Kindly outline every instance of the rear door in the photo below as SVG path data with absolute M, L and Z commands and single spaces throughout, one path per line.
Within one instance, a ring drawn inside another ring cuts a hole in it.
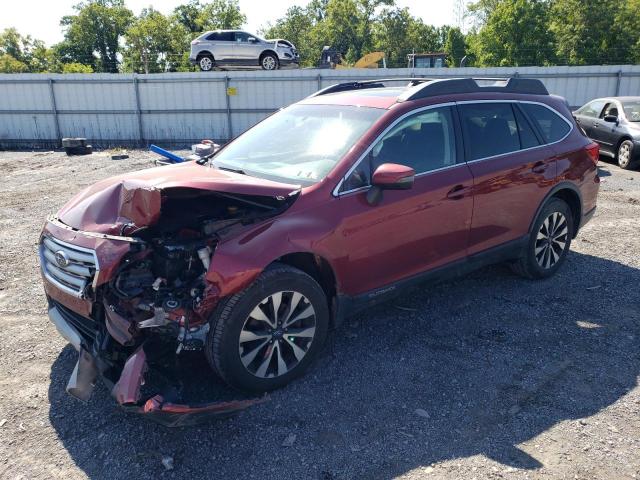
M 212 51 L 215 61 L 222 61 L 226 63 L 233 62 L 234 50 L 234 32 L 217 32 L 211 35 L 215 35 L 215 39 L 212 43 Z
M 471 172 L 463 160 L 460 143 L 456 137 L 457 123 L 454 109 L 449 105 L 418 110 L 392 126 L 383 137 L 372 146 L 369 152 L 353 169 L 339 189 L 339 207 L 342 219 L 338 228 L 342 239 L 345 265 L 344 289 L 351 294 L 363 293 L 428 270 L 465 258 L 473 205 Z M 371 206 L 367 201 L 371 175 L 375 168 L 384 163 L 393 163 L 411 166 L 417 172 L 412 190 L 384 191 L 381 203 Z
M 459 102 L 458 107 L 464 135 L 466 157 L 474 179 L 474 211 L 469 237 L 469 256 L 520 238 L 527 234 L 530 223 L 540 203 L 555 181 L 556 169 L 554 150 L 545 145 L 541 135 L 515 102 Z

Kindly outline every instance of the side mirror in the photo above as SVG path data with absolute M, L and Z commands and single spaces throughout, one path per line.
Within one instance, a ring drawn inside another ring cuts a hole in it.
M 248 40 L 249 43 L 254 43 L 258 40 L 254 37 L 249 37 Z
M 411 189 L 414 183 L 415 173 L 414 169 L 410 167 L 402 165 L 389 163 L 386 163 L 379 166 L 373 173 L 371 182 L 372 186 L 367 195 L 367 200 L 370 205 L 377 205 L 382 199 L 382 194 L 383 190 L 404 190 Z
M 618 123 L 618 117 L 614 115 L 605 115 L 603 119 L 605 122 L 612 123 Z

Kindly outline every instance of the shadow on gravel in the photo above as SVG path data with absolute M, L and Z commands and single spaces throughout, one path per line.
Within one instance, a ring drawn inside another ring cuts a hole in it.
M 66 396 L 63 389 L 75 362 L 75 352 L 68 346 L 51 366 L 50 419 L 68 453 L 90 478 L 170 477 L 265 478 L 388 478 L 445 460 L 483 455 L 517 468 L 536 469 L 543 465 L 544 457 L 524 452 L 537 449 L 518 446 L 561 422 L 589 417 L 615 402 L 635 386 L 640 370 L 639 270 L 615 262 L 574 252 L 555 278 L 534 283 L 517 278 L 502 266 L 488 268 L 458 281 L 411 290 L 397 300 L 350 319 L 333 336 L 319 362 L 304 378 L 271 395 L 271 399 L 231 419 L 183 429 L 168 429 L 119 411 L 104 388 L 98 388 L 87 406 Z M 173 471 L 165 471 L 161 461 L 164 455 L 174 459 Z M 562 428 L 579 429 L 581 425 L 573 421 Z M 203 377 L 209 375 L 205 363 L 199 363 Z

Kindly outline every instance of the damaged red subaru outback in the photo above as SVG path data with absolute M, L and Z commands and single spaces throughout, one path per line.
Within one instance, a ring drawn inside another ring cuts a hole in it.
M 564 99 L 550 95 L 539 80 L 513 78 L 499 80 L 449 79 L 445 80 L 405 79 L 406 87 L 391 87 L 383 80 L 336 84 L 274 114 L 232 141 L 207 161 L 154 168 L 103 181 L 82 191 L 46 222 L 40 241 L 40 260 L 51 320 L 81 354 L 67 391 L 86 400 L 97 377 L 104 380 L 119 403 L 147 413 L 227 412 L 247 406 L 241 402 L 197 406 L 179 405 L 161 392 L 144 392 L 145 376 L 159 356 L 203 350 L 213 372 L 234 388 L 265 392 L 282 386 L 301 374 L 318 356 L 328 331 L 347 315 L 388 297 L 415 281 L 438 280 L 496 262 L 510 262 L 518 273 L 531 279 L 552 276 L 564 262 L 573 238 L 594 213 L 599 182 L 597 172 L 598 148 L 578 128 Z

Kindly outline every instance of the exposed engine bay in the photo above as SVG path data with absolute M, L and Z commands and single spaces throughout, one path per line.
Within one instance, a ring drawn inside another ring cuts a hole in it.
M 155 221 L 144 224 L 119 215 L 123 220 L 119 233 L 132 239 L 126 252 L 110 274 L 108 281 L 85 293 L 93 307 L 90 320 L 97 331 L 83 337 L 76 347 L 80 353 L 80 359 L 66 391 L 83 400 L 89 399 L 96 376 L 102 377 L 112 394 L 123 407 L 145 413 L 168 426 L 194 423 L 184 417 L 219 415 L 242 409 L 260 400 L 244 399 L 237 402 L 194 403 L 184 399 L 183 388 L 172 381 L 172 371 L 186 352 L 196 352 L 204 349 L 209 328 L 209 320 L 218 300 L 217 290 L 205 278 L 219 241 L 243 228 L 278 215 L 289 207 L 297 198 L 298 190 L 287 196 L 252 196 L 185 188 L 173 188 L 162 191 L 159 214 Z M 66 321 L 75 325 L 89 319 L 67 319 L 77 315 L 59 302 L 45 284 L 50 303 L 50 316 L 63 335 L 64 325 L 59 325 L 54 316 L 61 312 Z M 82 334 L 84 328 L 75 328 Z

